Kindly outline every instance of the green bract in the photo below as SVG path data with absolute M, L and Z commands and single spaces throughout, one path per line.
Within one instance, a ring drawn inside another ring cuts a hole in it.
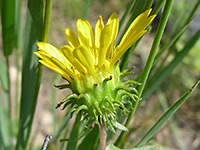
M 138 95 L 137 91 L 133 86 L 140 84 L 135 81 L 129 80 L 123 82 L 123 78 L 127 75 L 132 74 L 128 69 L 120 73 L 118 64 L 114 66 L 113 73 L 109 75 L 107 75 L 101 72 L 99 74 L 100 82 L 96 84 L 92 76 L 84 76 L 81 80 L 77 79 L 72 79 L 69 85 L 55 86 L 61 89 L 65 88 L 69 88 L 72 90 L 72 94 L 69 95 L 60 102 L 57 106 L 58 109 L 63 103 L 63 109 L 64 109 L 71 104 L 71 108 L 66 114 L 74 113 L 82 115 L 81 120 L 86 122 L 86 126 L 90 127 L 95 124 L 99 125 L 103 122 L 110 129 L 115 133 L 114 127 L 123 130 L 128 130 L 117 122 L 117 110 L 121 110 L 125 115 L 128 111 L 124 105 L 130 104 L 132 108 L 132 103 L 138 99 Z
M 135 42 L 147 31 L 146 28 L 156 16 L 154 15 L 150 16 L 151 8 L 140 15 L 133 21 L 117 46 L 113 45 L 117 36 L 119 23 L 118 17 L 116 13 L 112 13 L 105 26 L 101 16 L 100 15 L 95 27 L 94 32 L 96 37 L 94 38 L 92 27 L 88 21 L 79 19 L 77 22 L 77 32 L 78 38 L 76 35 L 70 28 L 66 28 L 65 32 L 69 45 L 64 45 L 59 49 L 48 43 L 40 42 L 37 43 L 39 51 L 34 53 L 40 58 L 39 62 L 60 74 L 65 79 L 68 81 L 69 85 L 57 86 L 60 88 L 69 88 L 72 90 L 72 94 L 66 97 L 57 107 L 64 103 L 63 109 L 70 105 L 71 107 L 67 114 L 75 112 L 82 115 L 81 120 L 84 120 L 89 127 L 95 125 L 92 123 L 99 125 L 103 123 L 114 132 L 113 126 L 123 130 L 127 129 L 118 123 L 117 122 L 117 111 L 120 109 L 125 115 L 128 111 L 124 105 L 128 104 L 132 105 L 132 102 L 139 98 L 136 90 L 133 85 L 137 82 L 131 81 L 122 82 L 123 76 L 130 74 L 127 70 L 121 73 L 119 69 L 118 62 L 119 59 L 134 42 Z

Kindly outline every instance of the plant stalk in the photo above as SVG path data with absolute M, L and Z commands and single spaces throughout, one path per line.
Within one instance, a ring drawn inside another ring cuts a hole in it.
M 143 72 L 142 73 L 141 81 L 142 85 L 138 87 L 139 98 L 140 97 L 142 97 L 143 91 L 146 84 L 146 82 L 153 64 L 155 56 L 163 34 L 168 18 L 171 11 L 172 6 L 173 2 L 173 0 L 167 0 L 165 6 L 163 13 L 161 17 L 155 37 L 150 53 Z M 125 124 L 126 128 L 129 125 L 132 118 L 135 113 L 139 103 L 140 99 L 138 99 L 135 103 L 133 107 L 133 112 L 132 110 L 128 116 L 127 120 Z M 125 132 L 121 132 L 121 133 L 115 143 L 117 146 L 118 144 L 122 138 L 124 136 Z
M 100 125 L 100 130 L 99 128 L 100 132 L 100 150 L 106 150 L 106 139 L 107 135 L 106 128 L 104 122 Z

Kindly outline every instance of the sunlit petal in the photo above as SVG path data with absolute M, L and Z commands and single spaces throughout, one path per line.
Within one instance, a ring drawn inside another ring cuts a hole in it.
M 88 74 L 90 74 L 94 75 L 95 73 L 95 68 L 94 64 L 95 64 L 94 58 L 93 56 L 87 48 L 83 46 L 78 46 L 80 47 L 75 48 L 73 52 L 74 57 L 86 68 L 87 68 L 88 72 Z
M 114 64 L 126 51 L 130 46 L 134 43 L 146 32 L 145 28 L 150 24 L 155 17 L 155 15 L 149 16 L 151 9 L 149 9 L 140 15 L 133 21 L 128 29 L 122 38 L 119 45 L 116 48 L 116 49 L 113 54 L 112 57 L 111 63 Z
M 68 41 L 68 42 L 72 48 L 78 47 L 80 45 L 78 40 L 75 34 L 71 29 L 67 28 L 66 27 L 65 33 L 66 37 Z
M 61 50 L 65 56 L 77 70 L 81 73 L 87 74 L 85 73 L 87 72 L 86 69 L 83 67 L 85 66 L 83 66 L 78 62 L 76 58 L 74 58 L 73 54 L 73 50 L 70 46 L 66 45 L 64 46 L 63 47 L 62 45 Z
M 114 43 L 117 36 L 119 23 L 118 16 L 116 13 L 113 13 L 108 20 L 107 25 L 111 25 L 111 35 L 107 35 L 110 36 L 111 36 L 111 41 L 109 41 L 110 46 L 109 47 L 107 51 L 106 57 L 109 58 L 110 58 L 111 53 L 113 46 Z

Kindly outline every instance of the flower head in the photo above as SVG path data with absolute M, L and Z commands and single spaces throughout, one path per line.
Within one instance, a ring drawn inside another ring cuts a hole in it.
M 102 17 L 100 15 L 96 24 L 94 32 L 95 34 L 95 39 L 94 37 L 92 28 L 88 21 L 79 19 L 77 22 L 77 31 L 78 39 L 74 32 L 70 29 L 66 28 L 65 32 L 69 45 L 65 45 L 58 49 L 50 44 L 42 42 L 38 42 L 39 51 L 34 53 L 40 58 L 39 62 L 63 76 L 69 83 L 66 87 L 70 88 L 72 90 L 72 94 L 67 96 L 59 105 L 65 103 L 64 108 L 71 104 L 71 108 L 68 113 L 76 112 L 82 114 L 82 119 L 87 121 L 90 126 L 94 121 L 97 125 L 103 121 L 111 128 L 116 125 L 117 118 L 116 113 L 117 109 L 121 108 L 123 112 L 128 112 L 124 105 L 128 103 L 131 104 L 134 100 L 138 98 L 137 92 L 133 86 L 127 87 L 127 84 L 135 84 L 136 82 L 127 81 L 123 82 L 122 79 L 126 72 L 121 73 L 118 64 L 119 59 L 133 43 L 137 41 L 146 31 L 146 28 L 151 22 L 154 19 L 155 15 L 150 16 L 151 8 L 138 16 L 131 24 L 127 31 L 122 38 L 120 43 L 115 47 L 114 43 L 117 36 L 119 20 L 117 14 L 113 13 L 108 20 L 105 26 L 104 25 Z

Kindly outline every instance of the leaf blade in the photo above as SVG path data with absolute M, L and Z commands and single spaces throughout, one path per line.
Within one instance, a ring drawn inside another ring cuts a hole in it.
M 12 53 L 14 45 L 14 37 L 15 19 L 15 0 L 3 0 L 2 3 L 1 17 L 2 23 L 2 32 L 3 42 L 3 46 L 4 56 L 8 56 Z
M 163 116 L 161 116 L 161 117 L 155 124 L 145 135 L 140 141 L 137 145 L 137 147 L 143 146 L 158 130 L 167 120 L 168 119 L 172 116 L 183 103 L 187 100 L 194 90 L 198 85 L 200 82 L 200 80 L 198 80 L 189 91 L 184 94 L 177 102 L 170 107 L 166 113 L 165 112 Z

